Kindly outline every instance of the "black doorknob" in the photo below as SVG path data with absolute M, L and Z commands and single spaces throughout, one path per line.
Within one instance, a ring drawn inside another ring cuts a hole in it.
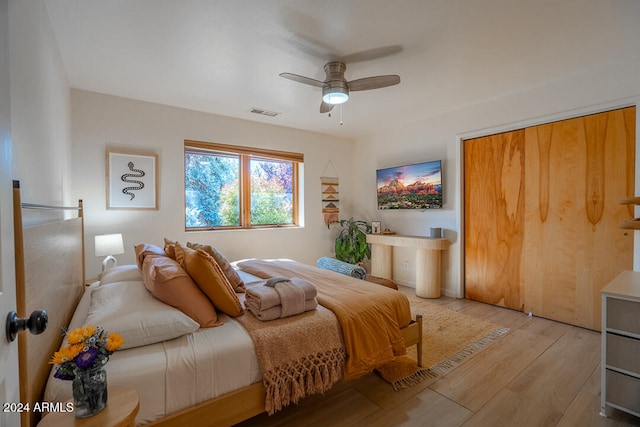
M 12 311 L 8 313 L 6 323 L 6 336 L 8 341 L 10 342 L 14 341 L 18 332 L 28 329 L 32 334 L 36 335 L 41 333 L 46 329 L 48 322 L 48 316 L 45 310 L 37 310 L 32 312 L 29 318 L 19 318 L 16 312 Z

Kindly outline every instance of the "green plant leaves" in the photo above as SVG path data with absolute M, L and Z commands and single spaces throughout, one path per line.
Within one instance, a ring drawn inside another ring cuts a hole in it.
M 368 222 L 351 218 L 349 219 L 336 221 L 339 225 L 343 227 L 335 242 L 335 248 L 336 258 L 342 261 L 354 264 L 362 261 L 370 256 L 370 248 L 366 241 L 366 234 L 371 231 L 371 227 Z

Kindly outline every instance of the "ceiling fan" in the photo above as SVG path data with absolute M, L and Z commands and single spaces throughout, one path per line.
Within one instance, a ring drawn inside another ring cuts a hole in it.
M 331 111 L 334 105 L 341 104 L 347 101 L 351 91 L 357 91 L 377 89 L 395 85 L 400 83 L 400 77 L 397 75 L 386 75 L 367 77 L 350 81 L 347 81 L 344 76 L 346 67 L 345 62 L 333 61 L 325 64 L 324 69 L 326 76 L 325 81 L 320 81 L 312 78 L 290 73 L 281 73 L 280 76 L 297 82 L 322 88 L 322 102 L 320 106 L 320 113 L 326 113 Z

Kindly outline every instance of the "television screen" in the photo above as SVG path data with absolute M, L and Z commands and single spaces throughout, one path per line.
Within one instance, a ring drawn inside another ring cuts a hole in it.
M 377 199 L 378 209 L 437 209 L 443 207 L 441 173 L 441 160 L 426 162 L 377 170 Z

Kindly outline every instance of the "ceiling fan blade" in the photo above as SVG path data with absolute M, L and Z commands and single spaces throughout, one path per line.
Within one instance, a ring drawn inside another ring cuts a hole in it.
M 298 75 L 290 73 L 280 73 L 279 76 L 301 83 L 310 85 L 318 87 L 323 87 L 325 83 L 321 81 L 303 76 Z
M 350 91 L 358 91 L 382 88 L 398 84 L 400 83 L 400 77 L 397 75 L 385 75 L 381 76 L 376 76 L 359 79 L 347 82 L 348 87 Z
M 331 111 L 334 106 L 333 104 L 329 104 L 324 102 L 322 102 L 320 106 L 320 113 L 327 113 Z

